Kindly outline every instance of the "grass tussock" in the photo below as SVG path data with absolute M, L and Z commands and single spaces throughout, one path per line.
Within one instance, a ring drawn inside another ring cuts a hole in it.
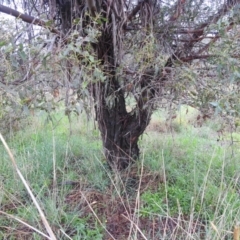
M 210 122 L 204 123 L 201 127 L 194 124 L 197 114 L 192 109 L 190 115 L 185 116 L 186 109 L 173 120 L 172 126 L 162 123 L 165 116 L 162 112 L 155 114 L 151 123 L 140 144 L 142 152 L 141 158 L 135 165 L 123 172 L 111 172 L 103 157 L 100 136 L 93 123 L 88 121 L 83 114 L 80 119 L 73 117 L 71 125 L 61 113 L 56 113 L 54 121 L 45 123 L 45 116 L 36 116 L 31 119 L 31 124 L 8 137 L 7 141 L 14 155 L 19 169 L 32 190 L 50 225 L 57 239 L 132 239 L 136 240 L 143 239 L 153 240 L 158 239 L 232 239 L 234 228 L 240 220 L 240 187 L 239 142 L 230 140 L 240 138 L 237 132 L 230 136 L 226 131 L 223 139 L 219 140 L 216 125 Z M 5 150 L 1 145 L 0 191 L 0 239 L 45 239 L 36 230 L 47 234 L 38 212 L 23 184 L 14 170 Z M 23 220 L 27 225 L 16 220 Z M 34 226 L 35 230 L 28 226 Z

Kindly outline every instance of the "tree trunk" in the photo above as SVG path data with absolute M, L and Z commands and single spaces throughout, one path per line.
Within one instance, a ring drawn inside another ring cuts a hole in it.
M 125 100 L 122 89 L 116 90 L 114 98 L 112 102 L 106 102 L 105 90 L 105 83 L 103 84 L 99 84 L 95 86 L 95 100 L 98 104 L 96 108 L 96 115 L 100 132 L 101 132 L 102 139 L 105 155 L 110 166 L 113 168 L 120 170 L 125 169 L 139 157 L 139 151 L 138 142 L 139 138 L 146 128 L 150 120 L 150 116 L 149 112 L 145 111 L 140 111 L 136 112 L 136 110 L 128 113 L 126 110 Z M 108 80 L 115 84 L 116 89 L 118 88 L 118 83 L 114 80 L 115 76 Z
M 98 11 L 101 15 L 101 19 L 107 19 L 107 21 L 103 21 L 98 27 L 100 33 L 97 43 L 92 44 L 95 53 L 100 63 L 105 78 L 104 82 L 99 79 L 98 83 L 93 83 L 92 86 L 97 121 L 99 129 L 101 133 L 104 150 L 106 158 L 110 166 L 113 168 L 121 170 L 126 168 L 139 157 L 139 152 L 138 141 L 140 136 L 144 131 L 150 120 L 151 112 L 151 108 L 146 108 L 140 99 L 135 110 L 129 113 L 126 109 L 124 90 L 120 85 L 119 77 L 117 74 L 117 69 L 118 59 L 117 55 L 120 51 L 121 45 L 121 36 L 123 35 L 122 20 L 112 16 L 117 14 L 112 9 L 107 1 L 96 1 Z M 65 34 L 70 29 L 72 20 L 71 13 L 73 10 L 71 3 L 70 6 L 67 1 L 63 1 L 65 5 L 60 6 L 60 10 L 62 22 L 62 30 Z M 85 27 L 94 26 L 95 23 L 86 14 L 83 22 Z M 80 2 L 78 7 L 76 7 L 80 12 L 84 11 Z M 119 0 L 118 4 L 123 4 Z M 118 20 L 118 28 L 116 26 Z
M 120 87 L 120 82 L 116 73 L 115 61 L 114 56 L 112 35 L 105 32 L 99 40 L 98 45 L 98 59 L 103 59 L 104 72 L 107 79 L 103 82 L 94 84 L 94 95 L 96 106 L 96 116 L 98 123 L 99 129 L 101 133 L 104 150 L 107 160 L 111 167 L 120 170 L 125 169 L 139 157 L 139 151 L 138 142 L 139 138 L 146 128 L 150 121 L 151 111 L 149 108 L 143 108 L 143 104 L 139 104 L 133 111 L 127 113 L 124 92 L 124 88 Z
M 126 168 L 138 158 L 140 153 L 138 143 L 139 138 L 146 128 L 149 123 L 152 111 L 152 107 L 147 108 L 142 101 L 142 96 L 148 91 L 147 89 L 141 93 L 142 95 L 137 102 L 136 108 L 132 112 L 127 112 L 124 93 L 124 88 L 120 86 L 119 76 L 117 74 L 117 64 L 118 60 L 115 53 L 120 51 L 118 46 L 114 43 L 114 34 L 119 34 L 113 31 L 113 24 L 111 24 L 112 19 L 109 17 L 105 27 L 103 23 L 101 34 L 96 47 L 97 57 L 101 62 L 106 79 L 104 82 L 98 82 L 93 85 L 93 92 L 95 104 L 96 117 L 101 134 L 105 155 L 110 166 L 116 169 L 121 170 Z M 147 84 L 146 79 L 142 79 L 142 85 Z M 104 9 L 106 13 L 108 9 Z

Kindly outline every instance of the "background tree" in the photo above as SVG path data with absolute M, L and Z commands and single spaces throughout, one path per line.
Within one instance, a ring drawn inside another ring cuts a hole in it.
M 108 1 L 102 0 L 77 0 L 73 1 L 65 0 L 44 0 L 40 6 L 33 1 L 24 1 L 24 9 L 35 9 L 29 11 L 35 18 L 0 5 L 0 11 L 17 17 L 29 23 L 42 26 L 49 30 L 53 35 L 46 34 L 41 39 L 42 44 L 41 57 L 28 67 L 28 74 L 20 82 L 30 82 L 36 71 L 42 69 L 41 75 L 44 76 L 44 68 L 52 72 L 54 67 L 46 64 L 59 62 L 54 71 L 58 71 L 64 65 L 63 85 L 75 90 L 80 98 L 93 98 L 96 118 L 101 135 L 106 157 L 111 166 L 122 170 L 139 157 L 138 140 L 149 123 L 153 110 L 163 104 L 184 103 L 200 108 L 204 112 L 203 117 L 207 115 L 209 103 L 216 108 L 220 106 L 218 97 L 222 95 L 222 81 L 215 85 L 221 74 L 225 75 L 223 68 L 216 68 L 216 64 L 223 56 L 211 50 L 214 45 L 220 47 L 226 37 L 234 33 L 239 21 L 236 13 L 239 8 L 239 1 L 215 1 L 211 2 L 200 0 L 178 0 L 168 3 L 158 0 L 141 0 L 137 1 L 125 0 Z M 30 59 L 24 61 L 32 62 L 39 55 L 35 52 Z M 128 99 L 133 101 L 131 109 L 126 108 Z M 66 96 L 66 104 L 69 108 L 68 90 Z M 19 84 L 19 80 L 14 79 L 11 84 Z M 29 35 L 29 40 L 34 35 L 34 31 Z M 6 79 L 1 82 L 6 85 Z M 36 37 L 31 43 L 36 42 Z

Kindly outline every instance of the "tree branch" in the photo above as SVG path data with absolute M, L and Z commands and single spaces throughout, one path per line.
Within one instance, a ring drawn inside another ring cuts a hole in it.
M 209 48 L 210 46 L 211 45 L 219 39 L 221 37 L 218 35 L 216 35 L 211 41 L 202 48 L 195 54 L 198 54 L 196 55 L 201 54 Z M 232 29 L 234 25 L 234 24 L 232 21 L 227 28 L 225 30 L 226 33 Z
M 138 13 L 141 8 L 141 5 L 147 0 L 141 0 L 143 1 L 139 1 L 138 3 L 132 11 L 128 16 L 128 19 L 130 22 L 132 18 Z
M 0 5 L 0 12 L 7 14 L 20 19 L 25 22 L 36 25 L 43 27 L 49 30 L 49 31 L 58 35 L 61 36 L 61 33 L 57 30 L 48 26 L 48 24 L 44 21 L 26 14 L 20 12 L 11 8 L 4 6 L 5 5 Z
M 205 59 L 213 57 L 217 57 L 219 55 L 212 54 L 209 54 L 205 55 L 193 55 L 181 58 L 178 59 L 183 62 L 187 62 L 199 59 Z
M 184 10 L 184 5 L 186 1 L 187 0 L 178 0 L 178 2 L 177 2 L 175 7 L 176 9 L 174 14 L 170 17 L 169 21 L 172 22 L 176 21 L 181 15 Z
M 188 51 L 189 52 L 191 52 L 195 44 L 196 43 L 201 41 L 204 33 L 205 28 L 209 26 L 210 24 L 215 23 L 223 16 L 232 8 L 239 3 L 240 3 L 240 0 L 233 0 L 235 1 L 228 0 L 228 1 L 224 3 L 217 13 L 210 16 L 207 20 L 194 30 L 196 32 L 192 34 L 189 42 L 185 43 L 182 49 L 177 49 L 177 51 L 172 54 L 168 59 L 165 65 L 165 67 L 170 67 L 173 65 L 173 61 L 177 59 L 181 59 L 180 54 L 181 54 Z M 218 39 L 217 38 L 213 40 L 211 41 L 214 42 Z M 202 53 L 204 51 L 200 51 L 199 54 L 200 52 Z

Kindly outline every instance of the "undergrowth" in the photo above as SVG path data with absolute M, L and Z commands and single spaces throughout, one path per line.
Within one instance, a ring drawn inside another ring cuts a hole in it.
M 100 135 L 93 122 L 88 120 L 84 115 L 72 118 L 71 131 L 68 119 L 60 113 L 54 113 L 55 120 L 46 122 L 46 115 L 32 117 L 29 126 L 7 137 L 7 141 L 14 154 L 19 168 L 29 184 L 46 215 L 49 222 L 58 239 L 188 239 L 231 239 L 233 227 L 238 223 L 240 214 L 239 181 L 240 172 L 238 142 L 232 143 L 230 138 L 226 135 L 225 141 L 219 141 L 215 130 L 208 124 L 196 128 L 188 124 L 188 120 L 177 118 L 174 123 L 174 128 L 169 128 L 163 132 L 150 130 L 145 133 L 140 143 L 142 152 L 140 161 L 122 173 L 110 171 L 103 156 Z M 24 225 L 16 221 L 16 217 L 21 219 L 45 233 L 43 225 L 29 195 L 15 173 L 3 146 L 1 146 L 0 171 L 0 211 L 9 215 L 0 214 L 0 239 L 44 239 Z M 154 125 L 159 124 L 163 130 L 165 125 L 155 117 Z M 234 132 L 234 138 L 238 139 L 239 135 Z

